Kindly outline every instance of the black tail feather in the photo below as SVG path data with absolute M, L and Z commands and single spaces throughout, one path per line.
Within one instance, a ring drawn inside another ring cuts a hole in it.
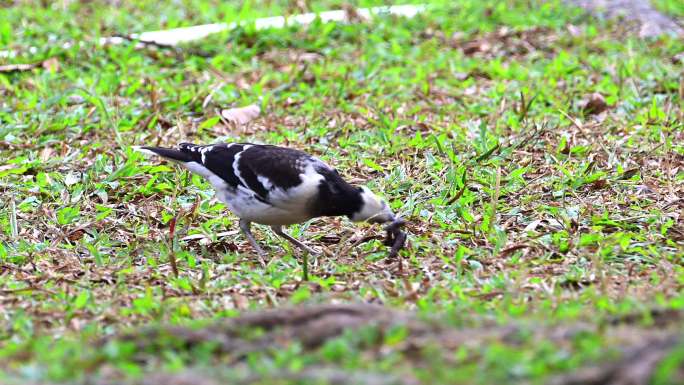
M 150 153 L 163 157 L 170 160 L 181 162 L 188 162 L 197 161 L 197 157 L 201 155 L 197 152 L 192 152 L 176 149 L 159 147 L 139 146 L 135 146 L 134 149 L 141 152 Z

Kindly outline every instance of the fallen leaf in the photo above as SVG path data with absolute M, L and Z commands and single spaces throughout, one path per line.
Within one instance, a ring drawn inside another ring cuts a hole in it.
M 593 93 L 587 97 L 585 101 L 584 101 L 582 109 L 585 114 L 590 115 L 595 114 L 599 114 L 607 110 L 609 107 L 606 102 L 604 97 L 599 93 Z
M 341 284 L 334 284 L 331 286 L 331 290 L 334 292 L 343 292 L 346 290 L 346 286 Z
M 609 185 L 607 181 L 604 179 L 599 179 L 591 183 L 590 189 L 591 188 L 593 190 L 599 190 L 605 188 Z
M 55 71 L 55 72 L 59 70 L 59 63 L 58 59 L 53 57 L 38 63 L 22 64 L 12 64 L 4 65 L 0 66 L 0 73 L 4 73 L 17 72 L 27 71 L 31 70 L 40 66 L 45 69 Z
M 246 124 L 260 115 L 260 107 L 256 105 L 249 105 L 249 106 L 237 108 L 225 109 L 221 111 L 221 116 L 227 121 L 235 125 L 242 125 Z
M 531 231 L 535 231 L 536 229 L 542 221 L 543 220 L 533 220 L 524 228 L 523 232 L 526 233 Z
M 249 308 L 249 299 L 245 296 L 241 294 L 235 292 L 232 296 L 235 308 L 236 308 L 240 310 L 244 310 Z
M 67 102 L 69 105 L 73 105 L 82 104 L 86 101 L 85 98 L 80 95 L 72 94 L 74 95 L 69 95 L 67 98 Z
M 41 65 L 44 69 L 54 72 L 55 72 L 59 71 L 60 67 L 60 65 L 58 59 L 54 57 L 52 57 L 42 62 Z
M 45 162 L 47 161 L 55 155 L 53 148 L 49 146 L 47 146 L 40 152 L 39 157 L 41 161 Z
M 567 30 L 569 34 L 573 37 L 578 37 L 582 35 L 582 28 L 572 24 L 571 24 L 567 26 Z
M 67 237 L 72 243 L 81 239 L 85 233 L 86 232 L 82 229 L 77 229 L 68 235 Z
M 486 52 L 491 49 L 491 45 L 487 41 L 483 40 L 476 40 L 465 43 L 462 48 L 465 55 L 471 55 L 480 52 Z
M 298 61 L 303 62 L 309 63 L 310 62 L 314 62 L 323 58 L 324 56 L 318 53 L 314 52 L 305 52 L 298 55 L 297 56 Z
M 75 173 L 69 173 L 65 176 L 64 181 L 64 183 L 68 186 L 69 186 L 73 185 L 81 181 L 80 175 L 79 175 Z
M 618 177 L 618 179 L 622 180 L 626 179 L 630 179 L 640 171 L 640 169 L 638 168 L 634 168 L 627 170 Z

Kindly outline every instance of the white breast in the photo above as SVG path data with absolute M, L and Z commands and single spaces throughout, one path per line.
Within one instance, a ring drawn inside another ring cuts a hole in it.
M 281 208 L 262 202 L 254 197 L 254 193 L 240 186 L 234 191 L 227 190 L 217 191 L 217 196 L 221 201 L 225 203 L 232 212 L 239 217 L 248 221 L 268 225 L 287 225 L 304 222 L 312 218 L 305 210 L 294 210 Z

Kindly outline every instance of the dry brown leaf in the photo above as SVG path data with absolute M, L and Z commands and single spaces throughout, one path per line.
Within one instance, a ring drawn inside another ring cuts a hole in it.
M 486 52 L 491 49 L 491 45 L 485 40 L 475 40 L 467 43 L 463 45 L 462 49 L 464 54 L 471 55 L 480 52 Z
M 49 70 L 55 72 L 59 71 L 60 68 L 60 64 L 58 59 L 54 57 L 52 57 L 42 62 L 41 65 L 44 69 Z
M 68 239 L 72 242 L 73 242 L 77 241 L 81 239 L 85 233 L 86 232 L 82 229 L 77 229 L 68 235 L 67 238 Z
M 40 66 L 42 68 L 55 71 L 55 72 L 59 70 L 59 63 L 58 59 L 53 57 L 38 63 L 22 64 L 12 64 L 4 65 L 0 66 L 0 73 L 4 73 L 17 72 L 27 71 L 31 70 Z
M 599 179 L 591 183 L 590 188 L 593 190 L 599 190 L 608 187 L 609 184 L 608 183 L 605 179 Z
M 244 310 L 249 308 L 249 299 L 245 296 L 241 294 L 237 293 L 233 293 L 232 297 L 235 307 L 236 308 L 240 310 Z
M 41 161 L 45 162 L 47 161 L 55 155 L 53 148 L 49 146 L 47 146 L 40 152 L 39 157 Z
M 582 109 L 585 114 L 590 115 L 595 114 L 599 114 L 607 110 L 609 107 L 606 102 L 604 97 L 599 93 L 591 93 L 586 99 L 586 101 L 584 101 Z
M 314 52 L 305 52 L 298 55 L 297 54 L 297 59 L 301 62 L 307 62 L 305 63 L 314 62 L 323 58 L 324 56 L 318 53 Z
M 243 125 L 248 123 L 260 115 L 260 107 L 256 105 L 248 105 L 250 106 L 235 108 L 221 110 L 221 116 L 227 121 L 235 125 Z
M 570 23 L 567 27 L 567 30 L 569 34 L 573 37 L 577 37 L 581 36 L 583 32 L 581 27 L 571 24 Z

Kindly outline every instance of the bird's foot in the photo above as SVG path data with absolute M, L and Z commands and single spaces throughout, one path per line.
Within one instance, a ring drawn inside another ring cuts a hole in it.
M 262 268 L 266 268 L 267 264 L 265 260 L 266 254 L 262 248 L 258 247 L 254 250 L 257 252 L 257 259 Z
M 266 268 L 267 264 L 266 260 L 267 254 L 261 246 L 255 241 L 254 242 L 253 238 L 250 233 L 250 235 L 248 238 L 249 242 L 252 247 L 252 248 L 257 255 L 257 260 L 261 266 L 262 268 Z

